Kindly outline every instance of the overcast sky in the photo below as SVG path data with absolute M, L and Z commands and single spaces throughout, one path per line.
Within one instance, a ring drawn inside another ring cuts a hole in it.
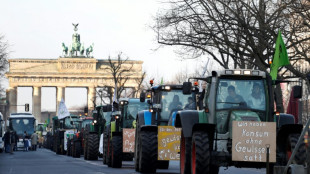
M 0 9 L 0 34 L 4 35 L 10 46 L 10 58 L 58 58 L 62 53 L 61 43 L 63 42 L 67 45 L 71 44 L 72 40 L 73 28 L 72 23 L 79 23 L 78 32 L 81 37 L 81 42 L 87 47 L 94 42 L 94 49 L 93 56 L 98 59 L 107 59 L 108 56 L 115 57 L 119 52 L 123 52 L 125 56 L 133 60 L 140 60 L 144 61 L 143 68 L 147 72 L 148 76 L 160 79 L 169 80 L 178 72 L 186 70 L 190 72 L 197 66 L 197 62 L 191 61 L 181 61 L 174 52 L 174 47 L 167 47 L 154 51 L 159 46 L 156 41 L 156 34 L 148 27 L 154 23 L 153 18 L 160 8 L 167 7 L 156 0 L 52 0 L 48 1 L 42 0 L 7 0 L 1 2 Z M 18 102 L 29 102 L 21 100 L 27 100 L 31 101 L 31 94 L 23 94 L 22 96 L 18 95 Z M 77 105 L 79 101 L 66 96 L 67 99 L 66 104 L 70 106 Z M 42 111 L 52 104 L 44 100 L 42 103 Z M 86 98 L 86 92 L 81 96 Z M 50 90 L 44 90 L 42 95 L 45 96 L 44 92 Z M 66 91 L 69 95 L 70 91 Z

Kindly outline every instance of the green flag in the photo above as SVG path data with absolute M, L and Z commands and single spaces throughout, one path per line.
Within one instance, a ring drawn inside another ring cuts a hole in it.
M 279 29 L 278 36 L 276 42 L 275 52 L 274 54 L 273 61 L 272 61 L 270 74 L 272 78 L 272 80 L 276 80 L 277 78 L 278 68 L 282 66 L 289 65 L 290 63 L 288 59 L 288 56 L 286 48 L 281 35 L 281 31 Z
M 159 84 L 163 85 L 164 84 L 163 77 L 161 79 L 161 83 Z

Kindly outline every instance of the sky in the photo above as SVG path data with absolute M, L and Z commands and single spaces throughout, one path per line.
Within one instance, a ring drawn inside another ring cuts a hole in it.
M 71 37 L 74 31 L 72 23 L 79 23 L 78 32 L 81 37 L 81 42 L 87 47 L 94 43 L 93 57 L 97 59 L 107 59 L 110 55 L 113 59 L 120 51 L 125 56 L 132 60 L 144 60 L 143 69 L 147 74 L 149 78 L 171 80 L 175 74 L 181 71 L 193 72 L 196 66 L 200 66 L 201 62 L 196 60 L 182 60 L 174 52 L 176 48 L 171 46 L 158 49 L 159 45 L 156 40 L 156 33 L 149 28 L 154 24 L 153 18 L 159 10 L 168 6 L 156 0 L 52 0 L 48 1 L 36 0 L 6 0 L 1 2 L 0 11 L 0 34 L 4 35 L 10 45 L 9 50 L 10 52 L 9 59 L 18 58 L 43 58 L 56 59 L 62 55 L 62 43 L 69 45 L 72 41 Z M 78 105 L 85 105 L 86 99 L 82 103 L 75 99 L 76 89 L 66 89 L 66 103 L 67 107 Z M 50 108 L 54 102 L 46 99 L 46 93 L 54 94 L 53 89 L 42 89 L 42 110 L 52 110 L 57 107 Z M 18 103 L 31 102 L 31 89 L 21 88 L 18 97 Z M 86 98 L 86 91 L 81 93 L 81 98 Z

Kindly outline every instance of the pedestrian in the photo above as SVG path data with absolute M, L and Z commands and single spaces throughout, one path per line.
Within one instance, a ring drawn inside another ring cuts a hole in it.
M 5 153 L 10 153 L 11 143 L 11 135 L 10 130 L 8 127 L 2 139 L 4 141 L 5 147 Z
M 36 132 L 34 132 L 31 136 L 31 140 L 32 150 L 35 151 L 36 151 L 37 144 L 38 140 L 38 136 Z
M 24 145 L 24 151 L 28 151 L 29 144 L 28 139 L 28 135 L 26 131 L 24 131 L 23 139 Z
M 11 151 L 10 152 L 12 155 L 15 148 L 15 146 L 18 140 L 18 135 L 17 137 L 16 131 L 13 130 L 11 136 Z

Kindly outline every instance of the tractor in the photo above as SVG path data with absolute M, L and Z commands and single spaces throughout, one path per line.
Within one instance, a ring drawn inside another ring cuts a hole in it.
M 148 109 L 148 104 L 145 102 L 140 102 L 140 98 L 124 98 L 119 100 L 119 111 L 112 114 L 110 127 L 108 126 L 104 134 L 103 142 L 105 148 L 103 158 L 104 162 L 108 164 L 109 167 L 118 168 L 122 167 L 122 161 L 132 160 L 134 155 L 134 140 L 136 117 L 139 111 Z
M 81 117 L 82 122 L 81 120 L 79 127 L 78 125 L 78 129 L 79 128 L 77 132 L 73 135 L 74 136 L 69 138 L 71 139 L 68 139 L 68 148 L 70 152 L 71 153 L 66 153 L 69 155 L 75 158 L 80 158 L 80 156 L 83 152 L 84 143 L 83 142 L 83 134 L 85 130 L 86 125 L 94 123 L 93 122 L 93 117 L 87 117 L 83 116 L 85 117 Z
M 66 154 L 68 149 L 67 146 L 67 142 L 69 137 L 74 135 L 74 133 L 76 133 L 79 128 L 79 127 L 81 120 L 79 116 L 75 115 L 71 115 L 60 119 L 56 119 L 52 120 L 54 121 L 53 129 L 55 129 L 54 138 L 54 147 L 56 154 L 62 154 L 62 155 Z
M 199 78 L 207 83 L 204 96 L 204 109 L 197 111 L 179 111 L 176 116 L 175 125 L 178 128 L 182 128 L 181 134 L 180 155 L 180 174 L 194 173 L 218 174 L 220 166 L 231 166 L 253 168 L 265 168 L 272 174 L 274 165 L 281 165 L 286 164 L 292 152 L 296 145 L 297 140 L 302 130 L 303 126 L 298 124 L 294 124 L 294 116 L 286 114 L 279 114 L 279 109 L 278 104 L 275 111 L 274 85 L 280 81 L 272 81 L 271 76 L 267 73 L 257 70 L 233 70 L 228 69 L 220 71 L 212 71 L 212 75 L 206 78 Z M 306 158 L 305 151 L 305 145 L 303 142 L 299 148 L 293 162 L 300 164 L 304 163 Z M 301 97 L 301 91 L 299 87 L 294 88 L 295 97 Z M 273 143 L 271 146 L 269 142 Z
M 87 124 L 84 131 L 83 135 L 83 139 L 84 145 L 83 143 L 84 159 L 87 160 L 97 160 L 99 155 L 100 155 L 99 148 L 99 139 L 107 124 L 109 124 L 110 118 L 111 120 L 112 105 L 105 105 L 101 106 L 96 106 L 96 109 L 92 112 L 93 121 L 91 124 Z
M 161 153 L 158 153 L 159 147 L 161 140 L 158 140 L 160 127 L 168 126 L 169 121 L 177 111 L 183 110 L 189 110 L 197 108 L 196 100 L 198 92 L 198 88 L 196 87 L 191 88 L 189 93 L 185 94 L 183 89 L 188 83 L 186 82 L 182 85 L 165 85 L 153 86 L 153 82 L 151 79 L 150 83 L 152 87 L 147 92 L 147 98 L 151 98 L 148 100 L 149 106 L 149 110 L 139 111 L 136 119 L 135 146 L 134 158 L 135 160 L 135 169 L 137 172 L 148 173 L 155 173 L 157 168 L 160 169 L 169 169 L 169 161 L 174 159 L 161 159 L 160 157 Z M 145 98 L 145 93 L 143 92 L 140 96 L 140 101 L 144 102 Z M 176 136 L 175 140 L 177 145 L 179 144 L 178 138 Z M 195 103 L 188 103 L 190 98 Z M 192 108 L 187 108 L 190 104 Z M 178 154 L 174 154 L 174 156 L 178 156 Z M 166 156 L 171 156 L 169 155 L 163 155 Z

